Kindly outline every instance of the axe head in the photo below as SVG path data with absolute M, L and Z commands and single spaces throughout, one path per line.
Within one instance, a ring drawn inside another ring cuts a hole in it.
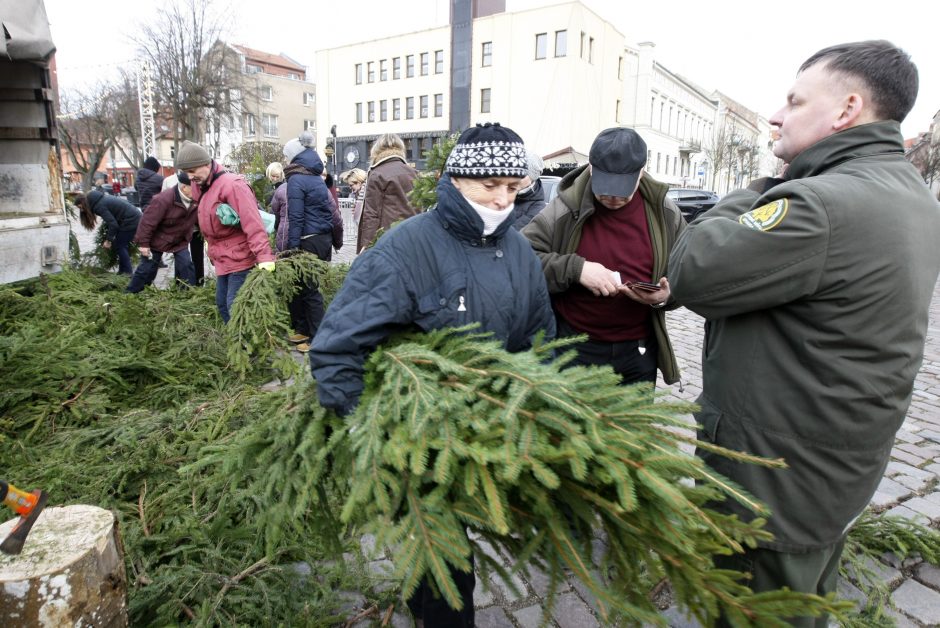
M 15 555 L 20 553 L 27 537 L 31 529 L 35 523 L 46 504 L 47 498 L 47 494 L 40 490 L 36 490 L 32 493 L 37 496 L 37 500 L 30 512 L 19 517 L 19 521 L 12 531 L 0 545 L 0 552 L 6 554 Z

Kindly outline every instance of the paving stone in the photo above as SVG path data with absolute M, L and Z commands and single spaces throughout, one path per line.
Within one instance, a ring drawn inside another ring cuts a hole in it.
M 906 443 L 916 444 L 923 439 L 918 435 L 916 435 L 904 429 L 900 429 L 896 434 L 896 439 Z
M 933 473 L 940 478 L 940 463 L 933 463 L 926 466 L 924 469 Z
M 662 615 L 667 622 L 670 628 L 702 628 L 702 624 L 698 622 L 695 618 L 687 617 L 677 606 L 672 606 L 662 613 Z
M 391 576 L 394 571 L 394 566 L 391 560 L 385 559 L 369 562 L 368 567 L 373 576 L 373 589 L 380 593 L 389 590 L 398 584 Z
M 528 582 L 533 592 L 544 600 L 548 594 L 550 587 L 550 577 L 543 570 L 531 565 L 529 566 L 528 575 L 522 575 Z M 569 590 L 570 586 L 567 581 L 562 578 L 558 584 L 555 591 L 556 594 Z
M 899 499 L 905 498 L 911 495 L 912 493 L 911 489 L 901 484 L 890 478 L 882 478 L 876 490 L 878 492 L 893 496 Z
M 931 475 L 927 477 L 918 477 L 907 475 L 895 475 L 892 479 L 915 492 L 920 492 L 926 489 L 934 480 L 933 476 Z
M 896 496 L 878 491 L 876 491 L 869 502 L 870 506 L 877 511 L 884 509 L 897 503 L 900 499 Z
M 396 612 L 392 614 L 391 625 L 394 628 L 413 628 L 415 624 L 409 613 L 402 613 Z
M 553 615 L 561 628 L 591 628 L 600 625 L 597 619 L 591 612 L 587 604 L 572 592 L 568 592 L 559 596 L 554 606 Z
M 539 628 L 543 622 L 543 611 L 542 607 L 538 605 L 534 605 L 514 611 L 513 616 L 519 625 L 523 628 Z
M 839 578 L 837 585 L 837 598 L 845 600 L 855 602 L 857 610 L 863 608 L 867 600 L 867 596 L 857 587 L 853 583 L 843 578 Z
M 926 587 L 915 580 L 907 580 L 892 593 L 892 599 L 896 608 L 905 614 L 925 624 L 932 625 L 940 623 L 940 593 Z
M 935 519 L 940 519 L 940 503 L 926 499 L 922 497 L 915 497 L 902 504 L 906 507 L 932 520 Z
M 931 587 L 940 591 L 940 567 L 927 563 L 922 563 L 917 568 L 915 572 L 915 578 L 923 584 Z
M 476 578 L 475 587 L 473 593 L 474 606 L 477 608 L 486 607 L 493 603 L 493 599 L 492 587 L 488 588 L 488 589 L 484 587 L 484 579 L 477 574 Z
M 484 609 L 475 611 L 475 624 L 476 628 L 513 628 L 513 624 L 502 608 L 498 606 L 495 606 Z
M 865 556 L 862 560 L 862 568 L 872 572 L 872 577 L 877 582 L 882 583 L 890 588 L 902 580 L 903 576 L 899 570 L 880 561 Z M 864 581 L 862 586 L 868 579 L 855 572 L 854 566 L 849 565 L 847 569 L 848 574 L 851 579 L 856 582 Z
M 928 460 L 932 458 L 936 455 L 935 451 L 927 447 L 922 447 L 914 444 L 906 443 L 897 443 L 895 450 L 900 450 L 905 451 L 915 456 Z
M 885 615 L 895 620 L 895 628 L 920 628 L 920 626 L 913 621 L 907 616 L 891 608 L 884 609 L 884 615 Z
M 900 449 L 894 449 L 891 453 L 891 458 L 899 460 L 917 467 L 925 463 L 928 459 L 934 456 L 929 456 L 926 458 L 920 457 Z
M 940 443 L 940 430 L 930 429 L 926 429 L 919 432 L 917 436 L 927 439 L 936 443 Z
M 888 464 L 884 474 L 893 478 L 897 475 L 906 475 L 921 478 L 933 478 L 937 476 L 930 471 L 901 462 L 892 460 Z
M 579 578 L 571 577 L 570 580 L 571 585 L 589 605 L 593 609 L 595 613 L 599 613 L 599 607 L 596 598 L 587 586 Z M 598 575 L 595 571 L 594 576 Z
M 892 516 L 902 517 L 925 525 L 929 524 L 929 520 L 926 516 L 903 505 L 899 505 L 888 510 L 885 514 Z
M 924 499 L 935 503 L 940 504 L 940 491 L 936 491 L 934 492 L 928 493 L 924 495 Z
M 510 604 L 524 598 L 528 595 L 525 583 L 520 576 L 516 573 L 511 574 L 511 580 L 513 585 L 515 585 L 516 591 L 513 591 L 509 584 L 498 574 L 492 572 L 490 580 L 494 590 L 499 592 L 503 599 Z
M 374 535 L 370 534 L 365 534 L 360 539 L 360 547 L 364 557 L 368 560 L 376 557 L 376 540 Z

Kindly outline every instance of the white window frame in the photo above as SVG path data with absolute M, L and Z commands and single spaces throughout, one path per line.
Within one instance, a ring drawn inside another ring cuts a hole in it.
M 278 116 L 275 114 L 262 114 L 262 131 L 265 137 L 279 137 L 278 128 Z
M 273 101 L 273 88 L 269 85 L 263 85 L 260 90 L 260 95 L 262 100 L 270 102 Z

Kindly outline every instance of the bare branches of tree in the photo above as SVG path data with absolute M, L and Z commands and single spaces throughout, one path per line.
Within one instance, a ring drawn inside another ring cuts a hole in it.
M 237 73 L 226 69 L 227 64 L 236 62 L 237 56 L 234 50 L 220 43 L 229 30 L 230 19 L 214 7 L 213 0 L 178 0 L 156 13 L 151 23 L 141 25 L 140 33 L 134 38 L 142 58 L 149 60 L 152 68 L 155 86 L 155 97 L 159 98 L 157 108 L 163 118 L 172 121 L 177 144 L 183 139 L 201 140 L 206 129 L 205 120 L 206 112 L 229 101 L 229 89 L 237 87 Z
M 59 133 L 60 141 L 75 168 L 82 176 L 82 189 L 86 191 L 91 188 L 94 175 L 98 166 L 105 157 L 113 142 L 111 129 L 110 100 L 113 88 L 107 85 L 100 85 L 88 90 L 75 90 L 63 92 L 60 97 Z
M 113 87 L 109 101 L 111 139 L 116 149 L 127 162 L 135 169 L 139 169 L 148 155 L 142 155 L 140 113 L 136 77 L 125 70 L 121 70 L 121 76 Z

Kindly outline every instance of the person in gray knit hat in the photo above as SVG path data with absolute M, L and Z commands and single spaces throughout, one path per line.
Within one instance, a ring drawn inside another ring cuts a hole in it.
M 209 153 L 200 145 L 187 141 L 178 150 L 174 165 L 191 179 L 192 200 L 198 203 L 198 220 L 199 228 L 208 246 L 208 255 L 216 271 L 216 304 L 223 322 L 227 323 L 231 315 L 231 305 L 250 271 L 255 266 L 273 272 L 275 268 L 275 258 L 262 222 L 254 193 L 242 177 L 226 171 L 212 159 Z M 234 224 L 230 221 L 233 213 L 238 219 Z
M 514 200 L 528 171 L 525 148 L 520 137 L 510 129 L 495 123 L 468 128 L 460 137 L 446 163 L 445 172 L 437 184 L 437 206 L 397 224 L 358 257 L 326 313 L 309 353 L 320 403 L 344 415 L 356 410 L 363 387 L 363 365 L 370 352 L 391 334 L 413 326 L 426 331 L 478 323 L 480 332 L 489 332 L 511 352 L 529 349 L 536 334 L 544 330 L 547 340 L 555 337 L 554 317 L 540 264 L 525 238 L 510 226 Z M 453 610 L 425 578 L 407 603 L 424 628 L 474 626 L 472 552 L 466 539 L 453 549 L 470 572 L 449 566 L 462 600 L 462 610 Z M 369 399 L 369 407 L 381 400 Z
M 543 169 L 543 160 L 539 155 L 527 149 L 526 157 L 528 173 L 522 183 L 525 187 L 517 194 L 514 213 L 513 224 L 514 229 L 520 230 L 532 220 L 547 204 L 543 187 L 540 177 Z

